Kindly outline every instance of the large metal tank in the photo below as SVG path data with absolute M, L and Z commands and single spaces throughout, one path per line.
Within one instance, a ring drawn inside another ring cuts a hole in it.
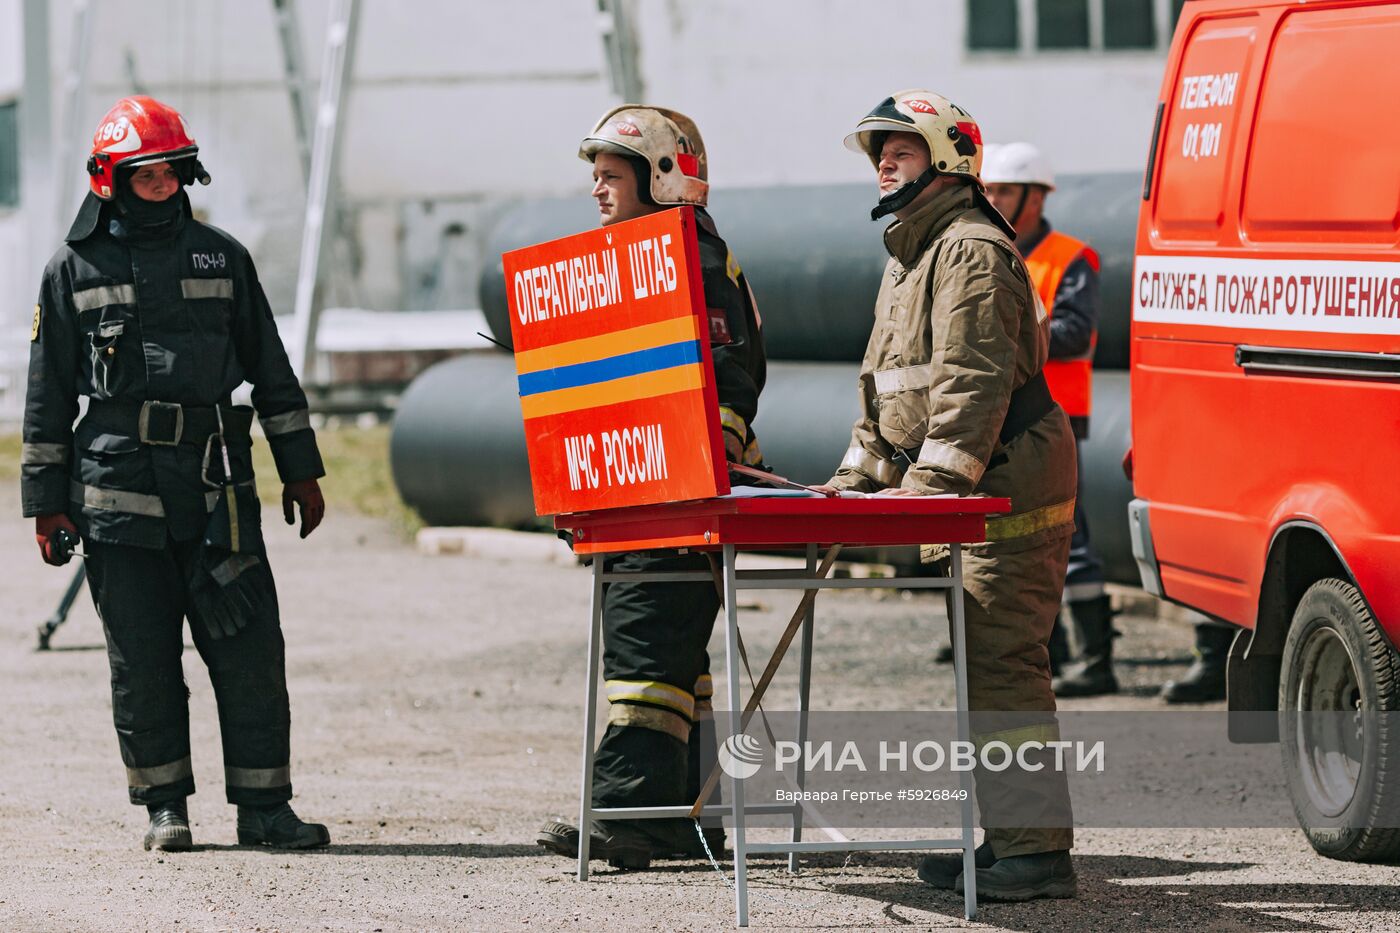
M 835 185 L 716 190 L 711 197 L 711 211 L 721 232 L 746 271 L 763 315 L 766 350 L 772 360 L 860 361 L 869 333 L 872 307 L 887 256 L 880 236 L 887 222 L 873 223 L 867 219 L 875 194 L 873 185 Z M 1141 182 L 1135 173 L 1063 176 L 1048 203 L 1048 217 L 1060 228 L 1091 243 L 1102 254 L 1102 309 L 1096 365 L 1102 368 L 1127 368 L 1133 248 Z M 480 281 L 480 300 L 497 340 L 511 342 L 501 252 L 565 236 L 596 226 L 598 213 L 591 199 L 578 197 L 528 202 L 506 212 L 488 237 L 488 263 Z
M 510 355 L 494 351 L 476 351 L 434 365 L 413 381 L 402 396 L 393 421 L 390 443 L 391 472 L 401 498 L 430 525 L 489 525 L 512 528 L 529 527 L 535 523 L 514 361 Z
M 1090 439 L 1081 446 L 1082 491 L 1093 546 L 1105 563 L 1105 572 L 1110 581 L 1132 586 L 1141 586 L 1141 578 L 1133 558 L 1127 510 L 1133 495 L 1131 483 L 1124 474 L 1122 462 L 1131 444 L 1131 415 L 1128 371 L 1101 371 L 1094 374 L 1094 403 Z
M 390 441 L 393 476 L 403 500 L 432 525 L 486 524 L 521 528 L 539 525 L 534 513 L 513 360 L 503 353 L 479 352 L 440 363 L 417 378 L 401 400 Z M 827 480 L 849 444 L 849 430 L 856 414 L 857 365 L 848 363 L 772 362 L 755 427 L 768 463 L 777 471 L 799 482 L 818 483 Z M 1093 435 L 1084 448 L 1085 496 L 1093 538 L 1111 580 L 1136 585 L 1139 581 L 1128 538 L 1127 507 L 1132 491 L 1121 471 L 1120 461 L 1130 442 L 1127 373 L 1101 372 L 1095 374 Z

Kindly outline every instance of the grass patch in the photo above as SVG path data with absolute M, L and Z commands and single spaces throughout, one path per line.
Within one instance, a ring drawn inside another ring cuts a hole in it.
M 420 517 L 401 502 L 393 483 L 389 463 L 389 425 L 378 425 L 370 428 L 347 427 L 320 430 L 316 434 L 328 475 L 320 480 L 330 515 L 338 509 L 348 509 L 367 516 L 385 520 L 406 539 L 411 539 L 423 524 Z M 256 438 L 253 451 L 261 499 L 280 515 L 282 489 L 268 445 L 264 439 Z M 15 434 L 0 434 L 0 479 L 17 479 L 19 475 L 20 437 Z
M 0 434 L 0 479 L 17 479 L 20 473 L 19 466 L 21 442 L 20 434 Z
M 393 483 L 389 461 L 390 426 L 377 425 L 370 428 L 346 427 L 317 430 L 317 438 L 327 474 L 319 481 L 327 502 L 328 514 L 346 508 L 367 516 L 387 520 L 402 537 L 411 539 L 424 524 L 419 516 L 402 502 Z M 254 463 L 261 499 L 281 512 L 281 488 L 270 450 L 265 440 L 258 439 L 254 446 Z

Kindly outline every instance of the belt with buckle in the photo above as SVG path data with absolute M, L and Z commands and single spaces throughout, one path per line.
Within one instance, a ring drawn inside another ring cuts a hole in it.
M 176 446 L 181 444 L 204 448 L 210 436 L 219 434 L 221 418 L 224 437 L 229 441 L 249 440 L 254 411 L 249 406 L 193 406 L 153 400 L 141 401 L 130 399 L 92 399 L 83 422 L 105 430 L 138 438 L 141 443 L 153 446 Z

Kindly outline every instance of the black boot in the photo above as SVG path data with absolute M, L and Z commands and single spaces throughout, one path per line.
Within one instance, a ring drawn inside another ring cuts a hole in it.
M 647 869 L 653 857 L 659 857 L 652 839 L 644 833 L 633 829 L 627 821 L 614 821 L 613 823 L 595 822 L 590 833 L 589 859 L 607 860 L 612 867 L 632 869 Z M 572 824 L 556 821 L 548 821 L 537 832 L 536 843 L 551 852 L 577 860 L 580 835 L 578 829 Z
M 329 844 L 330 838 L 327 827 L 321 824 L 307 823 L 298 818 L 288 803 L 284 802 L 271 807 L 261 808 L 240 805 L 237 809 L 237 839 L 239 844 L 247 846 L 262 845 L 285 849 L 303 849 L 321 847 Z
M 938 889 L 954 891 L 963 874 L 963 858 L 960 852 L 956 855 L 947 854 L 927 855 L 920 861 L 917 872 L 920 879 Z M 975 867 L 979 870 L 991 867 L 997 860 L 992 850 L 990 843 L 984 842 L 976 848 L 974 855 Z
M 1236 630 L 1232 627 L 1213 623 L 1195 625 L 1195 660 L 1181 680 L 1170 681 L 1162 688 L 1161 697 L 1166 703 L 1204 703 L 1226 699 L 1226 663 Z
M 691 783 L 689 744 L 669 734 L 648 728 L 610 723 L 595 756 L 592 778 L 594 807 L 601 809 L 690 805 L 699 792 L 697 775 L 693 790 L 686 790 Z M 616 867 L 645 869 L 651 860 L 691 854 L 699 848 L 694 821 L 685 817 L 635 820 L 604 818 L 594 820 L 593 837 L 596 843 L 602 836 L 603 856 Z M 549 847 L 542 837 L 540 843 Z
M 153 849 L 161 851 L 189 851 L 192 847 L 192 836 L 188 820 L 187 805 L 185 798 L 167 803 L 148 806 L 150 824 L 143 841 L 143 848 L 148 851 Z
M 976 892 L 979 899 L 1006 901 L 1022 901 L 1041 898 L 1074 898 L 1077 893 L 1077 880 L 1069 851 L 1062 850 L 1009 857 L 997 860 L 989 868 L 977 868 Z M 963 879 L 959 876 L 955 888 L 960 894 L 963 890 Z
M 1064 674 L 1052 681 L 1052 688 L 1058 697 L 1088 697 L 1118 693 L 1119 688 L 1112 666 L 1112 642 L 1115 635 L 1112 626 L 1113 614 L 1109 597 L 1105 595 L 1071 603 L 1071 611 L 1082 635 L 1083 649 L 1082 660 L 1066 666 Z

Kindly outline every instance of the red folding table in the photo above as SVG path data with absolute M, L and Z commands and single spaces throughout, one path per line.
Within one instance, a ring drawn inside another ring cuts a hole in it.
M 557 515 L 555 527 L 573 534 L 575 553 L 594 555 L 585 706 L 578 879 L 588 879 L 590 834 L 586 829 L 594 819 L 651 819 L 690 816 L 690 807 L 593 808 L 591 782 L 595 747 L 603 584 L 614 581 L 688 582 L 713 580 L 706 573 L 627 573 L 605 569 L 605 555 L 662 548 L 686 548 L 719 556 L 726 626 L 725 671 L 732 735 L 740 731 L 741 692 L 737 592 L 744 589 L 799 590 L 878 588 L 943 589 L 950 592 L 949 606 L 954 655 L 958 739 L 970 740 L 960 544 L 984 541 L 986 515 L 1009 511 L 1008 499 L 979 497 L 870 497 L 856 498 L 764 498 L 726 497 Z M 962 772 L 961 836 L 951 839 L 802 841 L 802 804 L 745 805 L 743 778 L 732 776 L 729 803 L 704 806 L 702 814 L 733 816 L 734 885 L 738 926 L 748 925 L 746 858 L 751 853 L 789 853 L 789 868 L 794 871 L 803 852 L 961 849 L 964 861 L 965 917 L 970 920 L 976 913 L 972 795 L 970 774 Z M 893 546 L 938 543 L 950 545 L 950 574 L 942 577 L 834 578 L 826 576 L 836 551 L 845 546 Z M 806 742 L 815 613 L 810 599 L 801 622 L 797 743 Z M 745 835 L 745 815 L 790 813 L 793 821 L 791 841 L 774 843 L 748 842 Z M 805 568 L 736 570 L 738 552 L 796 550 L 806 553 Z

